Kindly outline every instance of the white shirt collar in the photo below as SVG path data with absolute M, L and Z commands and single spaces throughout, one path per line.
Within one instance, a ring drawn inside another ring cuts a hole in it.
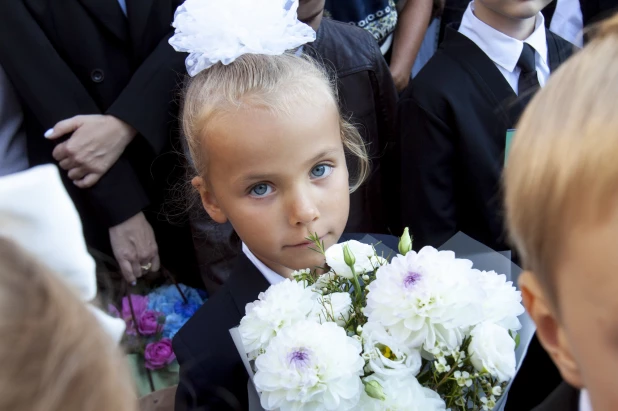
M 464 14 L 459 30 L 459 32 L 467 37 L 475 43 L 492 61 L 510 72 L 514 71 L 522 51 L 524 42 L 533 47 L 544 63 L 547 63 L 548 57 L 548 53 L 544 20 L 542 13 L 537 13 L 535 24 L 535 30 L 525 41 L 521 41 L 506 35 L 486 24 L 477 18 L 474 13 L 474 0 L 468 6 Z
M 261 273 L 266 279 L 270 285 L 274 285 L 282 281 L 286 278 L 278 274 L 268 267 L 253 254 L 249 249 L 243 241 L 242 246 L 242 250 L 247 257 Z
M 592 407 L 588 393 L 586 389 L 582 389 L 580 392 L 579 401 L 579 411 L 593 411 Z

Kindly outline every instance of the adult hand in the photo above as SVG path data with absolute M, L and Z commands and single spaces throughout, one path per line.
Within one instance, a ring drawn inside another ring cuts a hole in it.
M 122 273 L 127 282 L 133 283 L 140 277 L 150 271 L 157 272 L 160 268 L 160 263 L 157 245 L 153 230 L 142 212 L 141 212 L 122 223 L 109 229 L 110 239 L 114 255 L 119 264 Z
M 88 188 L 96 184 L 99 180 L 115 163 L 138 132 L 132 126 L 110 115 L 80 115 L 59 122 L 44 134 L 47 139 L 55 139 L 72 132 L 72 136 L 66 141 L 56 146 L 53 152 L 53 157 L 59 162 L 59 166 L 68 172 L 68 176 L 79 188 Z

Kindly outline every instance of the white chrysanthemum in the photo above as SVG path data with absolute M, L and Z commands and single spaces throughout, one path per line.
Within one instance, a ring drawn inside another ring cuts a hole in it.
M 320 324 L 310 321 L 302 321 L 283 329 L 271 342 L 264 353 L 258 357 L 255 364 L 257 369 L 254 379 L 255 386 L 261 394 L 261 406 L 267 410 L 279 409 L 283 411 L 335 410 L 342 411 L 354 409 L 364 388 L 360 378 L 363 372 L 364 361 L 360 355 L 361 347 L 358 341 L 346 335 L 345 331 L 332 322 Z
M 513 283 L 507 280 L 505 275 L 499 275 L 493 271 L 477 271 L 476 273 L 479 279 L 479 283 L 487 297 L 483 300 L 484 316 L 484 321 L 495 323 L 509 330 L 518 330 L 522 327 L 517 317 L 524 313 L 525 309 L 521 303 L 522 299 L 521 294 L 513 285 Z
M 314 292 L 315 298 L 314 308 L 309 316 L 320 323 L 328 321 L 335 322 L 337 325 L 342 326 L 349 320 L 352 303 L 350 295 L 345 292 L 326 294 L 325 296 Z
M 359 406 L 357 409 L 361 411 L 441 411 L 446 410 L 446 404 L 435 391 L 422 386 L 413 376 L 408 376 L 403 378 L 397 377 L 386 378 L 384 379 L 373 375 L 364 379 L 366 382 L 375 381 L 379 382 L 382 387 L 385 399 L 381 400 L 366 396 L 362 396 Z
M 176 29 L 169 41 L 176 51 L 191 53 L 186 59 L 186 65 L 189 75 L 194 76 L 201 71 L 219 62 L 229 64 L 243 54 L 281 55 L 285 52 L 315 40 L 316 33 L 311 27 L 297 20 L 298 0 L 292 1 L 291 6 L 286 8 L 287 0 L 186 0 L 176 11 L 172 26 Z
M 384 378 L 397 376 L 402 377 L 409 375 L 415 376 L 419 373 L 422 363 L 420 351 L 410 349 L 399 341 L 395 340 L 381 324 L 369 322 L 363 326 L 362 336 L 363 340 L 364 352 L 363 356 L 368 360 L 368 368 L 379 376 Z
M 482 320 L 482 309 L 481 302 L 484 295 L 472 270 L 470 261 L 456 258 L 453 252 L 439 251 L 430 247 L 425 247 L 418 253 L 411 251 L 405 256 L 400 255 L 377 271 L 375 280 L 368 286 L 369 291 L 365 313 L 370 322 L 377 322 L 386 327 L 391 335 L 411 348 L 420 348 L 431 349 L 438 343 L 444 343 L 450 350 L 462 344 L 465 331 Z
M 357 275 L 361 275 L 365 273 L 372 272 L 377 268 L 385 263 L 384 259 L 376 256 L 375 251 L 371 245 L 366 244 L 353 240 L 336 244 L 327 249 L 325 253 L 326 262 L 331 269 L 338 275 L 350 279 L 353 277 L 352 271 L 346 263 L 344 259 L 344 246 L 347 245 L 355 259 L 354 268 Z
M 307 318 L 314 306 L 315 293 L 308 288 L 304 288 L 300 283 L 287 279 L 277 284 L 270 286 L 265 293 L 260 293 L 255 302 L 246 305 L 246 314 L 240 322 L 239 331 L 247 353 L 253 358 L 258 350 L 264 349 L 272 338 L 284 327 Z

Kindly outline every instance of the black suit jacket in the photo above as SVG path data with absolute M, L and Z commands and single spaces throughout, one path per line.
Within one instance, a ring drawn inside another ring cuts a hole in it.
M 544 402 L 531 411 L 579 411 L 579 391 L 566 383 L 562 383 Z
M 242 252 L 235 260 L 233 272 L 229 279 L 214 297 L 201 307 L 196 313 L 181 329 L 173 339 L 173 347 L 180 366 L 180 382 L 177 389 L 175 411 L 247 409 L 247 388 L 248 376 L 228 330 L 238 325 L 245 312 L 245 305 L 257 299 L 260 292 L 264 292 L 271 285 Z M 397 250 L 398 238 L 390 236 L 372 235 L 392 250 Z M 357 234 L 345 234 L 340 241 L 359 240 L 365 235 Z
M 506 130 L 513 129 L 524 108 L 511 87 L 489 57 L 473 42 L 452 28 L 448 28 L 445 40 L 438 51 L 412 82 L 401 98 L 399 105 L 399 129 L 402 141 L 402 206 L 402 223 L 409 227 L 415 238 L 415 249 L 426 245 L 439 246 L 460 230 L 497 251 L 508 249 L 504 242 L 500 193 L 500 183 L 504 160 Z M 569 57 L 574 46 L 548 31 L 549 67 L 554 70 Z
M 151 175 L 153 159 L 169 145 L 171 129 L 175 116 L 172 102 L 177 83 L 177 73 L 184 71 L 184 55 L 175 52 L 167 42 L 172 31 L 171 24 L 174 12 L 182 0 L 127 0 L 128 17 L 124 16 L 116 0 L 8 0 L 0 2 L 0 35 L 4 40 L 0 46 L 0 63 L 15 87 L 24 109 L 29 158 L 32 165 L 54 162 L 51 154 L 55 144 L 43 138 L 43 133 L 58 121 L 80 114 L 110 114 L 132 125 L 139 133 L 117 162 L 94 187 L 86 190 L 77 189 L 64 175 L 66 186 L 80 213 L 89 244 L 98 246 L 102 239 L 107 239 L 107 229 L 124 221 L 144 209 L 150 202 L 159 200 Z

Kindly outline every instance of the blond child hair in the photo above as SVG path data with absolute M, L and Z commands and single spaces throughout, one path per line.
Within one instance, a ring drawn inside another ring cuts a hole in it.
M 520 253 L 525 268 L 535 273 L 550 296 L 554 299 L 553 274 L 564 239 L 582 225 L 603 221 L 615 203 L 618 186 L 618 120 L 616 101 L 618 94 L 618 15 L 599 25 L 595 39 L 555 73 L 546 86 L 533 100 L 527 108 L 517 128 L 505 173 L 507 222 L 512 240 Z
M 337 99 L 336 86 L 322 67 L 310 57 L 286 53 L 281 55 L 268 55 L 246 54 L 239 57 L 231 64 L 227 65 L 220 63 L 202 71 L 191 80 L 185 90 L 181 117 L 183 130 L 194 166 L 199 176 L 206 177 L 206 160 L 203 147 L 203 138 L 209 138 L 209 124 L 220 115 L 232 113 L 246 107 L 265 109 L 280 115 L 290 115 L 290 108 L 300 101 L 318 104 L 330 102 L 337 108 Z M 356 128 L 340 116 L 341 138 L 347 153 L 357 160 L 354 175 L 351 179 L 351 192 L 355 191 L 369 176 L 370 164 L 364 143 Z
M 129 372 L 117 346 L 102 329 L 96 319 L 86 308 L 85 304 L 54 274 L 12 242 L 0 237 L 0 410 L 13 411 L 136 411 L 136 398 Z

